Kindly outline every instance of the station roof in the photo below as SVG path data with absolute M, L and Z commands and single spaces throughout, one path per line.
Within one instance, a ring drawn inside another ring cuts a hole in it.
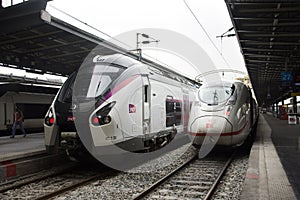
M 27 70 L 27 72 L 44 74 L 44 73 L 60 75 L 69 75 L 80 67 L 85 58 L 97 55 L 105 55 L 117 53 L 125 54 L 135 59 L 139 59 L 136 54 L 92 34 L 67 23 L 50 15 L 45 9 L 49 0 L 30 0 L 19 4 L 0 9 L 0 27 L 5 27 L 0 29 L 0 65 Z M 167 67 L 142 57 L 141 62 L 168 72 L 172 71 Z M 176 71 L 171 73 L 179 75 Z
M 11 74 L 0 74 L 0 83 L 11 83 L 13 84 L 18 83 L 33 84 L 31 85 L 36 84 L 52 86 L 60 86 L 63 84 L 62 80 L 58 79 L 54 80 L 55 79 L 49 79 L 43 80 L 45 79 L 39 79 L 38 77 L 34 78 L 23 76 L 18 76 Z
M 59 88 L 58 87 L 48 86 L 35 85 L 31 85 L 20 83 L 2 83 L 4 84 L 0 84 L 0 97 L 6 93 L 7 92 L 14 92 L 33 93 L 46 94 L 50 94 L 55 95 L 58 91 Z
M 296 0 L 225 0 L 230 15 L 235 28 L 240 46 L 251 81 L 258 101 L 260 105 L 264 104 L 270 104 L 278 101 L 290 95 L 289 92 L 296 90 L 293 82 L 283 82 L 281 73 L 287 71 L 293 71 L 294 75 L 299 73 L 300 59 L 300 1 Z
M 23 69 L 29 72 L 45 74 L 44 73 L 63 75 L 68 75 L 78 68 L 79 68 L 84 59 L 89 53 L 93 49 L 97 46 L 102 55 L 115 53 L 122 49 L 112 44 L 99 47 L 99 44 L 103 44 L 104 40 L 96 36 L 75 27 L 63 21 L 52 16 L 45 11 L 47 0 L 30 0 L 23 3 L 0 9 L 0 62 L 4 66 Z

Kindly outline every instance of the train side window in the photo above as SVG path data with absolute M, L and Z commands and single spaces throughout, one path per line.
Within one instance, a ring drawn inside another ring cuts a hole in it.
M 175 103 L 176 107 L 176 112 L 175 113 L 176 121 L 176 125 L 180 125 L 181 124 L 182 112 L 182 103 L 181 102 L 177 102 Z
M 175 124 L 176 124 L 175 110 L 176 106 L 175 108 L 175 103 L 172 96 L 167 96 L 166 101 L 166 127 L 169 127 L 174 125 Z
M 23 103 L 17 103 L 16 105 L 24 114 L 24 118 L 27 119 L 39 119 L 44 118 L 50 106 L 50 104 L 41 104 Z
M 175 110 L 173 98 L 172 96 L 167 96 L 166 103 L 166 112 L 167 114 L 172 113 L 174 113 Z

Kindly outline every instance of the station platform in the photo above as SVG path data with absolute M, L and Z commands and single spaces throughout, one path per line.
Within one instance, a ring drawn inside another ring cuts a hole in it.
M 44 133 L 30 133 L 24 139 L 23 135 L 16 135 L 14 139 L 7 136 L 0 137 L 0 184 L 15 180 L 21 177 L 27 177 L 47 169 L 55 167 L 61 167 L 70 162 L 65 152 L 59 152 L 52 154 L 48 154 L 45 147 L 44 140 Z
M 261 114 L 258 122 L 256 139 L 252 147 L 249 159 L 248 168 L 242 192 L 240 199 L 244 200 L 247 199 L 273 199 L 271 200 L 288 199 L 292 200 L 296 199 L 300 199 L 300 153 L 298 139 L 300 136 L 300 125 L 288 125 L 287 120 L 280 120 L 268 114 Z
M 21 158 L 27 157 L 40 154 L 46 152 L 44 141 L 44 133 L 33 133 L 31 134 L 27 134 L 27 135 L 24 139 L 23 135 L 16 135 L 15 138 L 11 138 L 7 136 L 0 137 L 0 162 Z

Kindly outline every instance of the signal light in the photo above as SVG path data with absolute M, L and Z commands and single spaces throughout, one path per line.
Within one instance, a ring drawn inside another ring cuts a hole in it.
M 53 109 L 50 109 L 45 118 L 45 124 L 49 126 L 52 126 L 53 125 L 55 121 L 54 116 L 52 110 Z
M 54 123 L 54 118 L 53 117 L 49 119 L 49 122 L 52 126 Z
M 110 120 L 112 120 L 110 116 L 103 116 L 105 117 L 97 116 L 99 117 L 95 116 L 92 118 L 92 124 L 96 126 L 108 124 L 112 121 Z
M 93 120 L 93 124 L 95 125 L 99 125 L 99 119 L 96 117 L 94 117 Z
M 109 113 L 116 103 L 116 101 L 112 101 L 96 112 L 96 113 L 92 118 L 91 120 L 93 125 L 97 126 L 102 125 L 109 124 L 111 122 L 112 118 L 108 115 Z

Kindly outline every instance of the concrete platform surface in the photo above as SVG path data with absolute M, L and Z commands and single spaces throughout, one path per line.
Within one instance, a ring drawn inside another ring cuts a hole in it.
M 47 152 L 46 151 L 44 141 L 44 133 L 36 133 L 32 134 L 28 134 L 24 139 L 22 135 L 16 135 L 15 138 L 11 138 L 8 136 L 0 137 L 0 162 L 10 160 L 26 157 L 43 153 Z
M 277 156 L 282 154 L 277 152 L 277 150 L 274 145 L 272 139 L 281 140 L 278 135 L 274 133 L 276 128 L 271 128 L 275 124 L 279 124 L 278 122 L 279 120 L 267 115 L 260 115 L 259 121 L 258 123 L 256 139 L 253 145 L 250 156 L 249 161 L 248 168 L 244 184 L 242 193 L 240 197 L 242 200 L 246 199 L 248 200 L 259 199 L 282 200 L 280 199 L 293 200 L 300 196 L 298 196 L 296 188 L 292 186 L 287 174 L 291 172 L 286 172 L 284 167 L 279 156 Z M 285 133 L 290 131 L 290 127 L 285 120 L 286 124 L 283 123 L 278 126 L 282 126 L 284 131 L 280 135 L 286 136 Z M 297 149 L 295 149 L 293 153 L 297 153 Z M 291 144 L 287 144 L 287 146 L 291 146 Z M 300 134 L 299 130 L 298 132 L 299 136 Z M 294 156 L 292 154 L 288 156 Z M 269 122 L 271 119 L 272 123 Z
M 273 117 L 269 115 L 265 115 L 265 118 L 272 130 L 272 133 L 271 137 L 281 162 L 286 173 L 289 181 L 293 188 L 297 199 L 300 199 L 300 124 L 294 125 L 288 125 L 287 120 L 280 120 Z

